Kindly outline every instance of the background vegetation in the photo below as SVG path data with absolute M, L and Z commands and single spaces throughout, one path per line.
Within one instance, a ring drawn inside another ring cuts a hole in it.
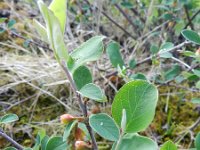
M 155 119 L 149 128 L 141 134 L 146 135 L 161 144 L 170 139 L 179 144 L 179 149 L 187 149 L 193 147 L 193 142 L 194 138 L 200 129 L 200 92 L 200 68 L 199 64 L 200 50 L 198 45 L 187 42 L 180 32 L 185 29 L 191 29 L 198 33 L 200 30 L 200 2 L 197 0 L 153 0 L 149 1 L 145 0 L 126 0 L 122 1 L 112 0 L 93 0 L 89 1 L 85 0 L 68 0 L 67 21 L 65 40 L 69 51 L 74 49 L 83 42 L 95 35 L 105 35 L 108 39 L 105 43 L 114 40 L 119 43 L 122 59 L 126 68 L 126 74 L 129 79 L 146 79 L 154 83 L 159 89 L 159 99 Z M 6 18 L 6 20 L 1 19 L 0 50 L 0 117 L 6 113 L 16 113 L 20 119 L 19 121 L 2 127 L 9 135 L 25 146 L 32 146 L 35 141 L 35 137 L 38 131 L 45 129 L 49 135 L 62 133 L 64 128 L 60 123 L 59 116 L 66 113 L 81 115 L 77 102 L 73 93 L 69 87 L 69 83 L 59 65 L 55 60 L 53 52 L 49 47 L 45 40 L 40 37 L 36 31 L 33 19 L 43 22 L 42 18 L 35 0 L 5 0 L 0 2 L 0 18 Z M 105 90 L 105 93 L 109 101 L 105 103 L 101 104 L 89 102 L 89 111 L 98 111 L 110 113 L 110 107 L 114 96 L 118 89 L 127 81 L 126 77 L 120 74 L 116 66 L 112 65 L 106 52 L 105 52 L 102 58 L 96 63 L 89 64 L 91 71 L 96 76 L 93 80 Z M 102 140 L 99 136 L 98 143 L 105 149 L 109 149 L 110 145 L 108 141 Z M 164 55 L 157 55 L 159 51 L 165 48 L 174 50 Z M 0 137 L 0 150 L 10 144 Z M 45 1 L 48 5 L 51 1 Z

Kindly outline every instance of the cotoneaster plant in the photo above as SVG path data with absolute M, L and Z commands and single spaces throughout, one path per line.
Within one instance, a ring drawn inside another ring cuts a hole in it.
M 133 149 L 146 149 L 146 148 L 154 150 L 158 149 L 157 144 L 152 140 L 146 137 L 139 135 L 138 132 L 145 130 L 153 120 L 158 98 L 158 91 L 156 87 L 148 82 L 143 80 L 136 80 L 129 82 L 123 86 L 115 96 L 112 106 L 112 117 L 104 113 L 93 114 L 89 115 L 87 108 L 87 102 L 83 102 L 83 98 L 88 98 L 89 100 L 93 100 L 100 103 L 106 101 L 106 97 L 100 87 L 92 83 L 92 76 L 90 71 L 86 64 L 87 62 L 96 61 L 101 57 L 104 48 L 103 41 L 106 37 L 102 36 L 96 36 L 91 38 L 69 54 L 64 43 L 64 35 L 66 19 L 66 0 L 61 1 L 55 0 L 47 7 L 42 1 L 38 1 L 38 5 L 45 21 L 46 26 L 41 25 L 39 22 L 35 21 L 37 25 L 37 29 L 43 39 L 48 41 L 54 51 L 56 58 L 65 72 L 67 77 L 71 84 L 72 89 L 76 92 L 80 108 L 83 113 L 83 118 L 73 116 L 66 114 L 61 116 L 61 121 L 66 123 L 66 129 L 62 138 L 62 142 L 68 143 L 66 147 L 81 149 L 92 149 L 97 150 L 98 146 L 94 134 L 94 132 L 98 134 L 105 139 L 114 142 L 112 149 L 115 150 L 120 150 L 127 149 L 127 147 L 131 147 Z M 83 135 L 84 133 L 84 127 L 87 128 L 86 135 L 88 132 L 89 136 L 87 140 Z M 75 143 L 71 142 L 69 138 L 71 134 L 74 134 Z M 116 66 L 122 67 L 124 65 L 116 62 Z
M 90 149 L 97 150 L 101 148 L 97 143 L 95 136 L 96 133 L 103 138 L 113 142 L 112 150 L 126 150 L 130 149 L 135 150 L 158 150 L 159 148 L 156 142 L 149 138 L 139 134 L 140 131 L 144 131 L 150 124 L 153 120 L 158 99 L 158 90 L 154 85 L 148 82 L 144 76 L 140 76 L 141 80 L 130 80 L 125 74 L 124 62 L 119 51 L 119 45 L 115 42 L 110 42 L 107 47 L 106 51 L 110 59 L 113 66 L 117 68 L 119 72 L 127 83 L 121 87 L 115 96 L 112 105 L 111 116 L 105 113 L 89 114 L 87 107 L 87 101 L 82 100 L 85 98 L 101 103 L 107 101 L 103 91 L 100 87 L 93 83 L 92 75 L 86 64 L 89 62 L 98 60 L 102 55 L 104 47 L 103 40 L 107 37 L 101 36 L 95 36 L 82 44 L 70 53 L 68 51 L 64 42 L 64 38 L 66 19 L 66 0 L 53 0 L 48 8 L 43 2 L 44 1 L 39 0 L 38 5 L 45 21 L 45 25 L 40 24 L 38 21 L 34 20 L 35 27 L 43 40 L 49 43 L 54 52 L 56 59 L 65 72 L 67 77 L 76 96 L 83 114 L 82 116 L 75 116 L 71 114 L 64 114 L 60 116 L 61 123 L 66 125 L 63 136 L 53 136 L 49 137 L 44 131 L 38 133 L 34 147 L 30 148 L 25 148 L 14 141 L 6 135 L 0 129 L 0 135 L 4 137 L 13 144 L 14 147 L 9 147 L 5 150 L 14 150 L 18 149 L 33 150 L 67 150 L 65 149 L 88 150 Z M 182 33 L 187 40 L 197 43 L 200 43 L 199 35 L 187 30 Z M 13 114 L 9 114 L 0 118 L 0 124 L 6 124 L 18 120 L 17 116 Z M 177 146 L 171 141 L 168 141 L 162 145 L 161 144 L 160 150 L 177 150 Z M 200 134 L 198 134 L 195 141 L 196 150 L 200 150 Z M 158 53 L 155 57 L 172 50 L 164 48 L 167 51 Z M 134 61 L 130 63 L 134 66 Z M 194 36 L 199 38 L 193 38 Z

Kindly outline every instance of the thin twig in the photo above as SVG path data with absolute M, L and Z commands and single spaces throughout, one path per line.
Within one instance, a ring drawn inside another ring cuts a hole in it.
M 145 19 L 141 17 L 143 16 L 137 12 L 134 8 L 131 8 L 131 11 L 137 16 L 138 16 L 142 23 L 145 23 Z
M 149 61 L 154 57 L 156 57 L 156 58 L 160 56 L 162 54 L 166 53 L 167 52 L 171 52 L 176 50 L 182 47 L 191 43 L 192 42 L 186 41 L 172 48 L 165 51 L 163 51 L 159 52 L 156 56 L 150 56 L 138 62 L 137 62 L 136 66 L 138 66 L 145 63 Z M 117 71 L 113 72 L 109 74 L 106 75 L 106 78 L 112 76 L 112 75 L 116 75 L 117 73 Z
M 61 66 L 63 69 L 68 79 L 71 84 L 72 89 L 77 96 L 79 104 L 79 108 L 80 107 L 85 118 L 85 120 L 86 128 L 87 128 L 90 135 L 92 141 L 92 145 L 94 150 L 98 150 L 98 148 L 96 140 L 93 132 L 92 129 L 89 124 L 88 119 L 88 115 L 86 103 L 83 102 L 81 95 L 77 92 L 78 90 L 75 84 L 69 71 L 67 67 L 65 62 L 63 61 L 61 61 Z
M 159 52 L 156 56 L 157 57 L 158 57 L 162 54 L 166 53 L 167 52 L 171 52 L 180 48 L 191 43 L 192 42 L 186 41 L 168 50 Z M 153 58 L 153 56 L 150 56 L 146 58 L 141 61 L 138 62 L 137 65 L 143 64 L 143 63 L 147 62 Z
M 192 22 L 195 18 L 200 12 L 200 10 L 199 10 L 191 17 L 190 21 L 190 22 L 189 22 L 185 25 L 184 29 L 186 29 L 190 24 L 191 21 Z
M 0 29 L 4 29 L 5 30 L 9 32 L 7 33 L 9 33 L 14 36 L 15 36 L 24 40 L 28 40 L 28 39 L 21 35 L 12 30 L 10 30 L 2 26 L 1 25 Z M 27 41 L 31 44 L 35 45 L 42 48 L 52 51 L 53 51 L 53 50 L 46 46 L 40 44 L 32 40 Z
M 10 137 L 0 128 L 0 136 L 1 136 L 11 143 L 13 146 L 19 150 L 23 150 L 24 149 L 23 146 L 22 146 Z
M 104 12 L 102 11 L 97 7 L 91 4 L 88 0 L 84 0 L 87 4 L 95 8 L 96 9 L 101 13 L 109 20 L 115 25 L 119 28 L 125 33 L 129 36 L 134 39 L 136 39 L 136 37 L 132 35 L 120 25 L 114 20 Z
M 174 57 L 172 57 L 172 59 L 178 62 L 189 69 L 190 71 L 191 69 L 191 67 L 187 64 L 179 59 Z
M 184 5 L 184 9 L 186 14 L 187 20 L 188 18 L 188 23 L 190 26 L 193 31 L 194 29 L 194 25 L 193 27 L 192 21 L 189 15 L 188 8 L 187 9 L 186 5 Z
M 122 14 L 128 21 L 136 31 L 137 28 L 134 24 L 132 20 L 130 18 L 124 11 L 117 3 L 114 4 L 115 6 Z

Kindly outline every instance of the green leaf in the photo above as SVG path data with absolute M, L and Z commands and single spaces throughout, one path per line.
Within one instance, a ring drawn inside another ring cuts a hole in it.
M 8 21 L 10 22 L 7 23 L 8 28 L 12 28 L 14 25 L 15 23 L 16 25 L 16 20 L 12 19 Z
M 200 98 L 192 98 L 191 102 L 194 104 L 200 104 Z
M 191 57 L 196 57 L 195 53 L 190 51 L 185 51 L 182 53 L 186 56 Z
M 193 73 L 199 77 L 200 77 L 200 70 L 194 69 L 193 68 Z
M 77 120 L 73 121 L 68 124 L 67 125 L 65 129 L 63 137 L 63 141 L 66 141 L 70 134 L 73 129 L 77 123 Z
M 8 114 L 4 115 L 2 118 L 1 116 L 0 123 L 0 124 L 3 123 L 5 124 L 13 122 L 19 120 L 18 116 L 15 114 Z
M 73 68 L 70 68 L 72 72 L 77 68 L 87 62 L 94 61 L 98 60 L 102 54 L 103 52 L 103 42 L 102 42 L 105 37 L 103 36 L 95 36 L 90 39 L 82 44 L 81 45 L 81 46 L 74 50 L 70 55 L 74 61 L 74 63 Z
M 175 144 L 171 141 L 168 141 L 166 142 L 162 145 L 160 150 L 178 150 Z
M 41 143 L 41 150 L 46 150 L 47 143 L 49 139 L 49 136 L 46 135 L 42 140 Z
M 68 52 L 63 39 L 64 39 L 59 22 L 58 20 L 52 12 L 47 7 L 41 0 L 39 0 L 38 3 L 40 10 L 46 23 L 48 39 L 51 46 L 54 51 L 56 59 L 60 62 L 61 60 L 65 60 L 65 62 L 67 62 L 69 55 L 68 57 Z
M 151 53 L 154 54 L 158 53 L 159 49 L 158 46 L 154 45 L 151 45 L 150 50 Z
M 146 76 L 144 74 L 140 73 L 137 73 L 132 75 L 131 74 L 130 79 L 135 80 L 139 79 L 143 80 L 147 80 Z
M 112 118 L 106 114 L 102 113 L 98 114 L 94 114 L 89 117 L 89 123 L 91 127 L 92 127 L 94 131 L 98 133 L 99 135 L 108 140 L 113 141 L 117 141 L 119 138 L 119 129 Z
M 186 39 L 196 44 L 200 45 L 200 36 L 198 35 L 199 34 L 192 30 L 184 30 L 181 32 L 185 39 Z
M 163 52 L 165 53 L 161 53 L 160 56 L 162 58 L 172 58 L 174 56 L 169 52 Z
M 128 9 L 133 8 L 133 4 L 129 2 L 121 2 L 121 5 L 126 8 Z
M 65 140 L 64 142 L 62 137 L 53 137 L 49 139 L 46 146 L 46 150 L 62 150 L 67 149 L 67 144 Z
M 48 42 L 48 38 L 46 28 L 36 20 L 34 18 L 33 22 L 34 26 L 36 29 L 38 33 L 43 41 Z
M 200 150 L 200 132 L 199 132 L 196 137 L 195 140 L 195 146 L 197 150 Z
M 66 20 L 67 4 L 67 0 L 53 0 L 49 7 L 50 11 L 51 9 L 52 11 L 57 18 L 58 18 L 60 25 L 62 33 L 64 34 L 65 30 Z
M 112 115 L 118 125 L 120 125 L 122 117 L 122 110 L 124 109 L 126 110 L 127 122 L 126 131 L 127 133 L 138 132 L 146 129 L 153 119 L 155 114 L 155 110 L 158 98 L 158 91 L 156 87 L 146 81 L 142 80 L 134 80 L 124 85 L 115 96 L 114 101 L 112 105 Z
M 81 66 L 75 70 L 73 74 L 73 79 L 79 91 L 84 85 L 85 85 L 89 83 L 92 83 L 92 76 L 90 70 L 85 66 Z
M 116 69 L 118 65 L 122 68 L 122 67 L 124 64 L 124 62 L 121 55 L 120 50 L 120 45 L 116 42 L 110 42 L 107 47 L 106 50 L 106 52 L 112 64 Z
M 135 59 L 131 59 L 133 60 L 130 60 L 129 65 L 130 69 L 134 69 L 136 67 L 137 63 Z
M 79 91 L 82 96 L 85 97 L 89 98 L 98 102 L 105 102 L 106 100 L 106 98 L 102 90 L 96 85 L 92 83 L 88 83 L 90 84 L 87 84 L 83 87 L 79 90 L 81 91 Z
M 200 82 L 199 80 L 196 84 L 196 88 L 200 89 Z
M 6 21 L 8 19 L 6 18 L 2 17 L 4 18 L 0 18 L 0 23 L 2 23 Z
M 157 145 L 154 141 L 149 138 L 135 134 L 126 134 L 122 139 L 118 147 L 118 150 L 129 150 L 131 148 L 133 150 L 158 150 L 158 146 Z
M 166 51 L 174 47 L 174 44 L 170 42 L 165 42 L 167 43 L 162 44 L 160 50 L 161 51 Z
M 166 71 L 165 70 L 164 76 L 166 81 L 174 79 L 181 71 L 181 69 L 179 65 L 174 65 L 172 68 Z

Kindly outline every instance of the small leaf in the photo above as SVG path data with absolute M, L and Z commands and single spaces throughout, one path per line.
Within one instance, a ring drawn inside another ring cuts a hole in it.
M 49 7 L 49 9 L 53 11 L 54 15 L 58 18 L 60 25 L 62 33 L 64 34 L 65 30 L 66 19 L 67 5 L 67 0 L 53 0 Z
M 147 80 L 146 76 L 144 74 L 140 73 L 137 73 L 132 75 L 131 74 L 130 79 L 135 80 L 139 79 L 143 80 Z
M 69 57 L 68 52 L 63 39 L 64 39 L 63 34 L 61 30 L 61 28 L 58 20 L 52 12 L 52 11 L 48 9 L 46 5 L 40 0 L 38 0 L 38 2 L 39 8 L 42 14 L 46 24 L 47 30 L 48 40 L 51 45 L 52 49 L 54 50 L 55 56 L 59 63 L 62 60 L 64 60 L 66 63 Z
M 124 62 L 121 55 L 120 50 L 120 45 L 116 42 L 113 42 L 109 43 L 109 44 L 106 49 L 107 55 L 108 55 L 111 62 L 114 67 L 117 68 L 118 64 L 122 69 L 122 67 L 124 64 Z
M 193 68 L 193 73 L 199 77 L 200 77 L 200 70 L 194 69 Z
M 200 132 L 199 132 L 196 137 L 195 140 L 195 146 L 197 150 L 200 150 Z
M 199 34 L 192 30 L 184 30 L 181 32 L 185 39 L 186 39 L 196 44 L 200 45 L 200 36 L 198 35 Z
M 195 53 L 190 51 L 185 51 L 182 53 L 186 56 L 191 57 L 196 57 Z
M 8 28 L 12 28 L 15 23 L 16 25 L 16 20 L 12 19 L 8 21 L 10 22 L 7 23 Z
M 73 129 L 77 123 L 77 120 L 73 121 L 67 124 L 67 125 L 65 129 L 63 137 L 63 141 L 66 141 L 70 134 Z
M 85 66 L 81 66 L 75 70 L 73 74 L 73 78 L 76 85 L 79 91 L 84 85 L 85 85 L 89 83 L 92 83 L 92 76 L 90 70 Z
M 2 23 L 6 21 L 8 19 L 6 18 L 0 18 L 0 23 Z
M 166 71 L 165 70 L 164 76 L 166 81 L 174 79 L 181 71 L 181 69 L 179 65 L 174 65 L 172 68 Z
M 129 2 L 121 2 L 121 5 L 126 8 L 128 9 L 133 8 L 133 4 Z
M 172 58 L 174 56 L 169 52 L 163 52 L 165 53 L 161 53 L 160 56 L 162 58 Z
M 105 102 L 106 100 L 106 99 L 105 95 L 104 95 L 102 90 L 96 85 L 92 83 L 88 83 L 90 84 L 87 84 L 83 87 L 81 88 L 79 92 L 80 92 L 80 94 L 84 97 L 86 97 L 99 102 Z
M 4 115 L 0 120 L 0 123 L 4 123 L 5 124 L 13 122 L 19 120 L 18 116 L 15 114 L 8 114 Z
M 174 44 L 170 42 L 165 42 L 167 43 L 162 44 L 160 50 L 161 51 L 166 51 L 174 47 Z
M 146 81 L 142 80 L 134 80 L 124 85 L 115 96 L 112 106 L 112 116 L 119 126 L 120 125 L 122 117 L 122 110 L 125 109 L 127 118 L 126 132 L 129 133 L 137 132 L 142 131 L 146 129 L 153 119 L 155 114 L 155 110 L 158 98 L 158 91 L 156 87 Z
M 166 142 L 162 145 L 160 150 L 178 150 L 175 144 L 171 141 L 168 141 Z
M 151 45 L 150 50 L 151 53 L 154 54 L 158 53 L 159 49 L 158 46 L 154 45 Z
M 194 104 L 200 104 L 200 98 L 192 98 L 191 102 Z
M 200 89 L 200 82 L 199 80 L 196 84 L 196 88 Z
M 103 42 L 102 42 L 105 37 L 103 36 L 97 36 L 93 37 L 82 44 L 81 45 L 81 46 L 74 50 L 70 55 L 74 61 L 74 63 L 73 68 L 70 68 L 72 72 L 77 68 L 87 62 L 94 61 L 98 60 L 102 54 L 103 52 Z
M 129 65 L 130 69 L 134 69 L 136 67 L 137 63 L 135 59 L 131 59 L 133 60 L 130 60 Z
M 64 142 L 62 137 L 53 137 L 49 139 L 46 146 L 46 150 L 62 150 L 67 149 L 67 144 L 65 140 Z
M 94 131 L 98 133 L 99 135 L 108 140 L 113 141 L 117 141 L 119 138 L 119 130 L 117 126 L 112 118 L 106 114 L 102 113 L 98 114 L 94 114 L 89 117 L 89 123 L 91 127 L 92 127 Z
M 129 150 L 131 148 L 133 150 L 158 150 L 158 146 L 157 145 L 154 141 L 149 138 L 135 134 L 126 134 L 122 139 L 118 147 L 117 146 L 118 150 Z

